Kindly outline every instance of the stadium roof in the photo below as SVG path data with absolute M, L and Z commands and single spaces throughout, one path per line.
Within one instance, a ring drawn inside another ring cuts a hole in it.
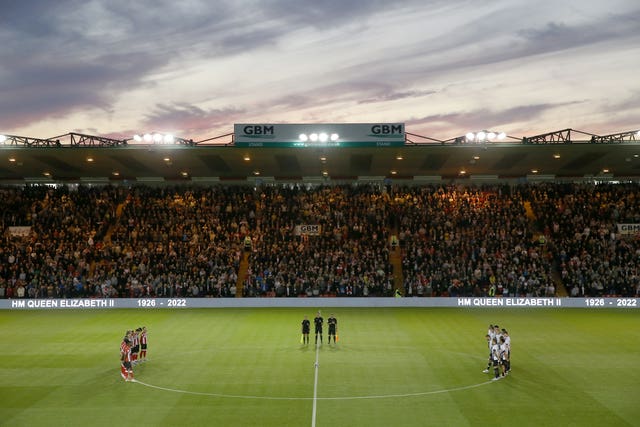
M 513 142 L 467 143 L 459 139 L 438 142 L 432 139 L 426 143 L 417 142 L 417 134 L 400 147 L 280 148 L 255 148 L 234 146 L 232 134 L 223 135 L 228 141 L 196 143 L 178 138 L 174 144 L 139 144 L 91 135 L 68 134 L 56 139 L 39 139 L 19 137 L 7 137 L 0 146 L 0 183 L 61 181 L 98 182 L 136 181 L 143 182 L 184 181 L 200 182 L 261 180 L 321 182 L 326 179 L 373 181 L 388 178 L 396 180 L 433 181 L 455 179 L 489 180 L 521 178 L 538 179 L 586 178 L 640 178 L 640 145 L 637 131 L 573 140 L 570 128 Z

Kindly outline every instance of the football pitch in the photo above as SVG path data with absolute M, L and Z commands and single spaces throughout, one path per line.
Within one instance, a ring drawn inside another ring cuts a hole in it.
M 322 308 L 325 336 L 322 346 L 314 346 L 313 324 L 310 345 L 301 345 L 301 321 L 306 314 L 312 322 L 317 311 L 303 308 L 228 308 L 220 309 L 154 309 L 0 311 L 0 426 L 264 426 L 636 426 L 640 425 L 640 316 L 636 310 L 400 308 Z M 508 329 L 512 339 L 512 374 L 499 381 L 491 381 L 492 375 L 482 373 L 487 361 L 486 330 L 490 323 Z M 124 382 L 119 373 L 119 346 L 125 330 L 145 326 L 149 329 L 149 360 L 134 367 L 137 382 Z M 338 344 L 328 344 L 326 319 L 333 313 L 338 320 Z

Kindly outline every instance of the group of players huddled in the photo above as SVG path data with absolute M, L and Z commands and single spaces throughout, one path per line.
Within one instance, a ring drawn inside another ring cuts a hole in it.
M 322 316 L 320 311 L 318 311 L 316 317 L 314 318 L 315 334 L 315 344 L 318 345 L 318 337 L 321 345 L 323 341 L 323 329 L 324 319 Z M 334 344 L 338 342 L 337 326 L 338 322 L 335 316 L 331 314 L 327 321 L 329 329 L 328 334 L 328 342 L 330 345 L 333 337 Z M 309 343 L 310 325 L 310 321 L 306 315 L 302 322 L 302 334 L 301 343 L 308 345 Z
M 133 330 L 127 330 L 120 346 L 121 375 L 125 381 L 134 381 L 133 365 L 147 360 L 147 328 L 143 326 Z
M 488 344 L 489 354 L 487 366 L 483 373 L 489 373 L 493 367 L 494 376 L 493 381 L 501 379 L 510 374 L 511 368 L 511 343 L 508 331 L 504 328 L 501 329 L 498 325 L 489 325 L 487 333 L 485 337 Z

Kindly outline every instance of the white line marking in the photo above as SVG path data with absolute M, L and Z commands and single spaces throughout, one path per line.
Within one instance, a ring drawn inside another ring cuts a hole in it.
M 465 390 L 471 389 L 486 385 L 494 382 L 490 380 L 485 382 L 468 386 L 464 386 L 448 389 L 436 390 L 432 391 L 411 393 L 379 395 L 359 396 L 333 397 L 319 397 L 318 400 L 346 400 L 369 399 L 383 399 L 387 398 L 410 397 L 432 395 Z
M 170 388 L 158 386 L 146 383 L 139 380 L 135 380 L 133 381 L 144 386 L 160 390 L 184 394 L 217 397 L 225 398 L 248 399 L 276 400 L 309 400 L 312 398 L 286 397 L 255 396 L 247 395 L 239 395 L 223 394 L 215 393 L 197 392 Z
M 313 399 L 312 422 L 312 427 L 316 426 L 317 401 L 318 400 L 317 393 L 318 377 L 319 347 L 316 342 L 316 355 L 314 369 L 315 373 L 314 374 L 314 388 Z
M 397 394 L 357 396 L 327 397 L 289 397 L 241 395 L 237 395 L 217 393 L 197 392 L 192 391 L 168 388 L 149 384 L 134 378 L 133 382 L 147 387 L 170 392 L 185 394 L 226 398 L 245 399 L 268 400 L 306 401 L 311 400 L 315 401 L 320 400 L 351 400 L 374 399 L 380 399 L 410 397 L 425 396 L 467 390 L 487 385 L 493 383 L 491 380 L 476 384 L 446 389 L 421 392 Z

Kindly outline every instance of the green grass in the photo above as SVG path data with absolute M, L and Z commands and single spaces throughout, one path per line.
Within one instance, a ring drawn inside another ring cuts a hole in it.
M 325 319 L 333 311 L 340 322 L 338 346 L 323 345 L 317 353 L 319 358 L 315 426 L 324 426 L 621 426 L 640 425 L 640 317 L 637 311 L 562 309 L 450 309 L 400 308 L 350 309 L 323 309 Z M 227 309 L 89 311 L 0 311 L 0 424 L 10 426 L 149 426 L 311 426 L 314 421 L 314 346 L 305 347 L 300 344 L 300 322 L 305 314 L 313 319 L 313 309 Z M 137 379 L 158 388 L 124 382 L 119 375 L 119 346 L 124 330 L 143 325 L 149 328 L 150 361 L 135 368 Z M 512 337 L 513 375 L 492 383 L 489 375 L 480 373 L 486 364 L 485 332 L 490 322 L 508 328 Z

